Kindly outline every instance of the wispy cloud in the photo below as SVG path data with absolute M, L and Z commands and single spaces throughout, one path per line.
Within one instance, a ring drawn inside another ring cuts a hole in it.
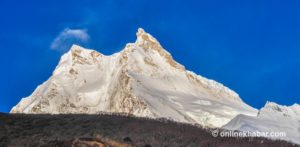
M 50 48 L 54 50 L 60 51 L 63 52 L 67 51 L 71 46 L 72 44 L 76 44 L 83 45 L 87 43 L 88 43 L 90 37 L 89 36 L 87 32 L 87 29 L 75 29 L 65 28 L 64 30 L 60 32 L 58 36 L 55 38 L 51 44 Z

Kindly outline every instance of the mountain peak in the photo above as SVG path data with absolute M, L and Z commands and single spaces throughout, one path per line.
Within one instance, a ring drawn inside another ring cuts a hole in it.
M 153 37 L 153 36 L 148 33 L 143 30 L 145 29 L 139 28 L 136 34 L 137 38 L 135 45 L 141 48 L 147 52 L 155 51 L 159 53 L 162 57 L 164 57 L 169 64 L 173 67 L 181 70 L 185 70 L 184 66 L 183 66 L 175 61 L 174 60 L 170 53 L 162 47 L 158 40 Z
M 260 117 L 271 118 L 275 116 L 293 117 L 295 118 L 298 117 L 299 119 L 300 109 L 299 105 L 295 104 L 290 106 L 282 105 L 280 105 L 274 102 L 270 102 L 268 100 L 264 107 L 259 110 L 258 116 Z
M 72 50 L 76 50 L 80 49 L 81 50 L 86 50 L 84 48 L 76 44 L 72 44 L 71 49 L 70 47 L 71 52 Z
M 264 108 L 272 108 L 280 105 L 274 102 L 268 101 L 267 101 L 265 105 L 264 104 Z
M 296 103 L 295 103 L 292 105 L 288 106 L 284 105 L 280 105 L 274 102 L 267 101 L 265 105 L 262 109 L 269 109 L 278 110 L 280 108 L 290 108 L 295 107 L 296 108 L 300 108 L 300 105 Z
M 290 109 L 291 106 L 281 105 L 278 104 L 274 102 L 267 101 L 264 107 L 263 108 L 262 107 L 260 111 L 276 112 L 280 112 L 281 113 L 287 111 L 289 109 Z
M 137 34 L 138 37 L 140 34 L 145 34 L 146 33 L 144 29 L 142 28 L 138 28 L 138 30 L 136 34 Z
M 13 113 L 85 113 L 96 114 L 100 112 L 112 112 L 133 114 L 137 116 L 152 117 L 158 118 L 163 117 L 171 118 L 178 121 L 202 124 L 206 126 L 221 126 L 223 125 L 238 114 L 257 114 L 256 110 L 241 101 L 237 94 L 223 85 L 188 71 L 184 67 L 173 59 L 170 53 L 166 51 L 154 37 L 140 28 L 137 32 L 137 42 L 127 44 L 124 50 L 109 56 L 105 56 L 94 50 L 86 49 L 77 45 L 73 45 L 69 51 L 63 55 L 58 65 L 50 78 L 36 89 L 30 96 L 22 99 L 11 111 Z
M 136 42 L 134 43 L 137 45 L 140 47 L 141 47 L 147 50 L 150 48 L 157 50 L 163 49 L 159 42 L 151 35 L 148 33 L 143 30 L 145 29 L 139 28 L 136 34 L 137 38 Z

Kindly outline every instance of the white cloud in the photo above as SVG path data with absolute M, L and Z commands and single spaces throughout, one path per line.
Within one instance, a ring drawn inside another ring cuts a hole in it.
M 88 43 L 90 37 L 89 36 L 86 29 L 75 29 L 65 28 L 53 41 L 51 44 L 50 48 L 54 50 L 65 52 L 66 51 L 70 48 L 72 44 L 84 45 L 84 44 Z

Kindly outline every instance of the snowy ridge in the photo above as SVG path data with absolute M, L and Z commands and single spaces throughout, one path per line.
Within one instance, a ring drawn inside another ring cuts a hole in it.
M 300 122 L 300 105 L 296 103 L 290 106 L 286 106 L 277 104 L 273 102 L 267 102 L 264 107 L 260 110 L 259 109 L 258 116 L 256 116 L 260 118 L 277 119 L 281 117 L 285 117 L 289 118 L 298 119 Z M 300 125 L 299 126 L 300 128 Z
M 117 112 L 126 113 L 138 116 L 159 118 L 160 117 L 166 117 L 181 122 L 196 123 L 210 127 L 219 127 L 225 124 L 239 114 L 243 114 L 253 116 L 257 114 L 257 110 L 244 103 L 236 93 L 223 85 L 212 80 L 207 79 L 192 72 L 185 70 L 184 66 L 174 61 L 170 53 L 166 51 L 154 37 L 147 33 L 143 29 L 139 29 L 137 33 L 137 39 L 135 43 L 128 43 L 124 49 L 118 53 L 108 56 L 102 54 L 94 50 L 86 49 L 76 45 L 72 46 L 69 52 L 63 55 L 58 65 L 50 78 L 36 89 L 30 96 L 22 99 L 11 111 L 11 113 L 49 113 L 53 114 L 62 113 L 85 113 L 94 114 L 102 112 Z
M 276 137 L 272 136 L 271 139 L 280 139 L 290 141 L 295 143 L 300 144 L 300 106 L 299 104 L 295 104 L 291 106 L 285 106 L 279 105 L 273 102 L 267 102 L 265 106 L 259 110 L 258 115 L 256 116 L 239 115 L 233 119 L 227 124 L 223 127 L 223 128 L 231 130 L 248 131 L 255 132 L 285 132 L 287 136 L 283 137 Z

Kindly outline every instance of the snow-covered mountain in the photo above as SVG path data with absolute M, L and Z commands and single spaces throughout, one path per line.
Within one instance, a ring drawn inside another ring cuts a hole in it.
M 86 49 L 76 45 L 72 46 L 69 52 L 63 55 L 52 76 L 45 82 L 36 88 L 36 90 L 28 97 L 22 99 L 11 111 L 11 113 L 86 113 L 93 114 L 101 112 L 116 112 L 133 114 L 137 116 L 158 118 L 165 117 L 181 122 L 196 123 L 206 126 L 213 127 L 219 127 L 225 124 L 239 114 L 243 114 L 253 116 L 257 114 L 257 110 L 244 103 L 241 99 L 238 94 L 221 84 L 198 75 L 190 71 L 187 71 L 184 66 L 174 61 L 170 53 L 165 50 L 156 39 L 142 29 L 139 29 L 137 33 L 137 39 L 135 43 L 128 43 L 124 49 L 118 53 L 108 56 L 102 54 L 94 50 Z
M 228 123 L 223 128 L 231 130 L 247 131 L 254 132 L 268 132 L 274 134 L 267 135 L 272 139 L 280 139 L 289 141 L 300 144 L 300 104 L 295 104 L 291 106 L 282 106 L 277 104 L 273 102 L 267 102 L 263 108 L 259 110 L 257 116 L 249 116 L 241 114 L 237 116 Z M 273 133 L 280 133 L 280 132 L 284 132 L 287 136 L 282 136 Z

